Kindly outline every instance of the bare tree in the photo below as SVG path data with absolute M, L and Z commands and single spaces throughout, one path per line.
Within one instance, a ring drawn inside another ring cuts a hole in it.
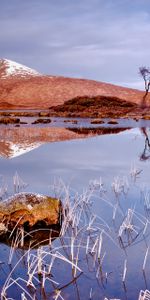
M 150 87 L 150 68 L 148 68 L 144 66 L 139 68 L 139 73 L 142 77 L 144 81 L 145 85 L 145 93 L 142 100 L 141 106 L 144 107 L 146 106 L 146 98 L 148 94 Z

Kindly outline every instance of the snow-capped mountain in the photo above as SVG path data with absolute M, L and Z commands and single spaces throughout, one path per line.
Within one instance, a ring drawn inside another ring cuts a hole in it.
M 11 76 L 12 77 L 19 77 L 36 76 L 40 76 L 41 74 L 36 71 L 35 70 L 25 66 L 25 65 L 20 64 L 10 60 L 6 59 L 0 59 L 0 78 L 7 78 Z
M 136 90 L 123 87 L 103 82 L 96 81 L 87 79 L 76 78 L 72 78 L 60 76 L 56 76 L 41 74 L 25 66 L 12 61 L 7 59 L 0 59 L 0 109 L 48 109 L 54 106 L 62 105 L 65 101 L 71 100 L 78 97 L 90 97 L 103 96 L 116 97 L 121 100 L 130 101 L 134 103 L 140 103 L 143 96 L 143 92 Z

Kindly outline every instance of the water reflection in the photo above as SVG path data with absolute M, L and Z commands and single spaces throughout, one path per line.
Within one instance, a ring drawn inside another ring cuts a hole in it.
M 145 142 L 144 149 L 140 157 L 140 160 L 146 161 L 146 160 L 150 159 L 150 142 L 148 134 L 148 128 L 143 127 L 142 126 L 141 131 L 145 138 Z
M 46 226 L 46 227 L 41 224 L 40 226 L 36 226 L 32 231 L 27 231 L 29 232 L 24 231 L 24 239 L 22 244 L 20 233 L 19 230 L 15 230 L 13 233 L 9 232 L 6 233 L 1 236 L 0 237 L 0 242 L 12 247 L 16 248 L 16 249 L 20 248 L 26 250 L 28 250 L 30 246 L 33 249 L 40 248 L 38 247 L 49 245 L 57 238 L 58 238 L 60 233 L 61 227 L 60 225 Z
M 90 137 L 98 135 L 117 134 L 127 130 L 131 129 L 131 127 L 126 127 L 124 128 L 120 127 L 116 128 L 110 127 L 104 127 L 99 127 L 73 127 L 75 128 L 70 127 L 66 128 L 54 127 L 24 127 L 16 128 L 14 127 L 10 128 L 6 128 L 2 127 L 0 131 L 0 156 L 6 158 L 14 158 L 20 156 L 37 148 L 46 143 L 62 141 L 74 139 Z M 140 160 L 145 161 L 150 159 L 150 142 L 148 134 L 148 128 L 142 127 L 138 129 L 140 130 L 145 139 L 144 145 L 144 149 L 140 155 Z
M 120 133 L 129 129 L 131 129 L 131 127 L 124 127 L 126 128 L 119 127 L 115 128 L 109 127 L 95 127 L 97 128 L 91 127 L 78 127 L 74 128 L 68 128 L 68 130 L 69 130 L 76 133 L 80 135 L 84 134 L 88 136 L 97 135 L 115 134 L 116 134 Z
M 27 127 L 23 127 L 19 128 L 1 128 L 0 133 L 0 154 L 2 157 L 9 158 L 13 158 L 35 149 L 42 145 L 42 144 L 50 142 L 62 141 L 77 138 L 78 136 L 77 134 L 69 132 L 67 129 L 63 128 L 39 128 L 31 127 L 25 128 Z
M 62 141 L 81 138 L 89 137 L 97 135 L 109 134 L 113 134 L 118 133 L 124 131 L 129 128 L 77 128 L 79 127 L 73 128 L 68 128 L 50 127 L 44 128 L 46 127 L 24 127 L 16 128 L 14 127 L 10 128 L 6 128 L 2 127 L 0 131 L 0 156 L 7 158 L 14 158 L 18 156 L 22 155 L 35 149 L 46 143 Z
M 140 186 L 145 180 L 149 185 L 149 160 L 139 160 L 139 154 L 143 148 L 149 150 L 148 129 L 127 130 L 110 128 L 86 129 L 77 128 L 53 130 L 46 128 L 14 128 L 3 131 L 2 141 L 14 143 L 25 149 L 30 149 L 30 144 L 42 146 L 19 157 L 15 157 L 11 160 L 1 158 L 1 171 L 8 179 L 13 177 L 17 169 L 24 181 L 29 183 L 27 188 L 35 192 L 48 194 L 50 184 L 54 183 L 54 178 L 62 178 L 67 185 L 71 185 L 67 199 L 75 199 L 72 189 L 76 190 L 75 197 L 80 200 L 78 210 L 72 214 L 74 227 L 67 230 L 66 236 L 53 240 L 51 254 L 48 247 L 48 256 L 46 261 L 51 267 L 51 259 L 55 258 L 55 266 L 47 279 L 46 291 L 49 299 L 56 296 L 55 291 L 61 292 L 63 299 L 89 299 L 90 295 L 95 299 L 113 298 L 138 300 L 139 288 L 149 287 L 149 269 L 145 267 L 145 274 L 141 271 L 147 247 L 149 243 L 150 222 L 141 215 L 145 215 L 144 204 L 149 205 L 149 201 L 141 199 Z M 28 236 L 23 249 L 28 248 L 29 243 L 41 244 L 41 238 L 50 241 L 50 227 L 48 230 L 42 229 L 33 232 L 32 237 Z M 73 263 L 78 260 L 80 268 L 85 271 L 73 278 L 71 265 L 62 262 L 59 251 L 68 259 L 72 258 Z M 83 198 L 79 192 L 88 186 L 90 180 L 90 186 L 92 190 L 93 184 L 99 189 L 87 206 L 88 193 Z M 117 198 L 112 189 L 115 175 L 121 178 L 127 177 L 127 186 L 125 191 L 123 187 L 125 180 L 115 181 L 116 187 L 120 186 L 125 193 L 121 192 Z M 137 170 L 143 170 L 134 181 L 130 173 L 131 165 L 134 161 Z M 22 265 L 13 274 L 14 278 L 21 276 L 27 280 L 25 270 Z M 127 215 L 128 209 L 136 210 L 139 214 L 133 216 L 133 222 L 127 223 Z M 122 278 L 124 262 L 127 257 L 127 273 L 125 283 L 122 284 Z M 12 243 L 8 236 L 5 246 L 1 245 L 1 261 L 7 252 L 2 250 Z M 118 230 L 123 224 L 127 225 L 121 236 L 121 245 L 118 236 Z M 42 285 L 46 265 L 44 260 L 43 267 L 43 276 L 38 286 L 39 290 Z M 9 292 L 15 300 L 16 294 L 15 284 Z M 96 255 L 101 249 L 101 262 L 95 260 Z M 53 141 L 61 141 L 69 139 L 77 139 L 63 143 L 49 143 Z M 83 215 L 81 219 L 81 227 L 77 228 L 78 221 L 81 210 Z M 50 283 L 51 279 L 60 283 L 59 287 Z M 46 299 L 45 295 L 41 293 L 38 299 Z M 88 211 L 90 216 L 88 222 L 86 215 Z M 11 158 L 9 144 L 7 150 Z M 86 136 L 91 138 L 77 140 Z M 113 214 L 116 203 L 118 207 Z M 114 216 L 115 227 L 112 226 Z M 59 193 L 62 197 L 62 187 Z M 93 138 L 94 132 L 98 136 Z M 32 253 L 31 252 L 30 258 L 32 263 Z M 82 200 L 85 207 L 81 206 Z M 75 284 L 78 285 L 75 292 Z M 56 184 L 57 190 L 60 185 Z M 59 252 L 54 253 L 54 249 Z M 9 275 L 9 270 L 5 270 Z M 45 254 L 43 249 L 43 258 Z

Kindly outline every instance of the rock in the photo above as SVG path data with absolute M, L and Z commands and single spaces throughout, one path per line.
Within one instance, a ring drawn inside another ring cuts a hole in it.
M 91 119 L 91 124 L 104 124 L 105 122 L 103 120 L 99 119 L 93 119 L 92 121 Z
M 7 124 L 5 125 L 10 124 L 16 124 L 20 123 L 20 119 L 19 118 L 5 117 L 4 118 L 0 118 L 0 124 Z
M 69 123 L 76 124 L 79 122 L 77 120 L 68 119 L 64 120 L 65 123 Z
M 136 117 L 134 117 L 133 120 L 135 120 L 137 122 L 140 120 Z
M 4 234 L 8 231 L 7 227 L 2 223 L 0 223 L 0 236 Z
M 111 124 L 114 125 L 119 123 L 117 121 L 112 119 L 113 120 L 108 121 L 107 124 Z
M 51 122 L 51 120 L 49 119 L 38 119 L 33 122 L 31 123 L 33 124 L 37 124 L 41 123 L 46 124 Z
M 0 203 L 0 223 L 3 229 L 3 226 L 11 230 L 15 227 L 13 226 L 19 227 L 21 226 L 29 228 L 29 230 L 34 226 L 38 225 L 41 221 L 45 226 L 60 224 L 61 216 L 61 202 L 59 199 L 48 197 L 50 196 L 45 196 L 37 194 L 25 193 L 20 193 L 15 195 Z
M 142 119 L 146 120 L 150 120 L 150 115 L 149 115 L 142 116 Z
M 39 112 L 39 117 L 50 117 L 50 113 L 48 112 Z

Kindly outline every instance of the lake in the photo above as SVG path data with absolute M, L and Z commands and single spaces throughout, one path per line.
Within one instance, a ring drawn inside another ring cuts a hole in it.
M 134 300 L 138 299 L 141 290 L 150 289 L 150 271 L 148 267 L 150 262 L 149 244 L 150 240 L 150 145 L 149 141 L 150 133 L 150 121 L 118 120 L 117 124 L 109 125 L 107 118 L 102 125 L 91 125 L 89 120 L 77 119 L 77 124 L 69 121 L 64 122 L 63 118 L 53 118 L 51 124 L 32 126 L 31 122 L 18 128 L 13 126 L 1 126 L 0 135 L 0 167 L 1 201 L 14 194 L 14 187 L 13 178 L 16 173 L 20 179 L 20 186 L 19 191 L 31 192 L 41 194 L 55 196 L 60 198 L 67 212 L 63 220 L 60 234 L 54 232 L 55 240 L 45 237 L 43 230 L 43 238 L 47 242 L 43 245 L 41 239 L 37 246 L 32 249 L 32 245 L 27 247 L 13 247 L 14 241 L 0 242 L 0 273 L 1 299 L 83 299 L 88 300 L 109 299 Z M 39 260 L 41 271 L 39 274 Z M 86 131 L 81 130 L 84 126 Z

